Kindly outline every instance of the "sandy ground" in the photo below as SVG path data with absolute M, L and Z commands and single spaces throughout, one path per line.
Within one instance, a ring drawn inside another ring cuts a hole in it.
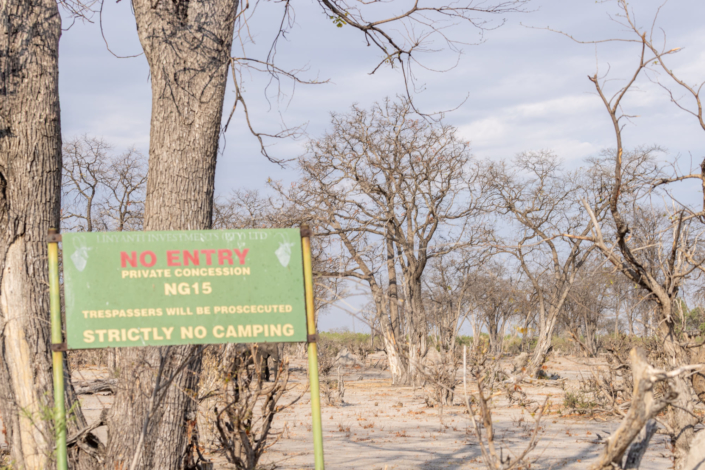
M 427 469 L 484 469 L 476 437 L 470 428 L 469 416 L 461 405 L 462 385 L 458 390 L 454 405 L 443 409 L 426 407 L 421 390 L 408 387 L 392 387 L 388 373 L 377 368 L 344 368 L 345 392 L 343 406 L 329 406 L 324 403 L 322 410 L 325 462 L 328 469 Z M 542 402 L 549 396 L 552 410 L 542 418 L 538 445 L 530 455 L 531 469 L 585 468 L 596 459 L 602 448 L 598 435 L 605 439 L 620 424 L 616 418 L 590 417 L 567 414 L 563 407 L 564 393 L 562 389 L 524 384 L 522 388 L 530 398 Z M 304 395 L 302 400 L 275 418 L 274 434 L 281 435 L 277 443 L 268 450 L 261 461 L 262 469 L 313 469 L 310 396 Z M 504 455 L 516 455 L 522 452 L 529 440 L 535 424 L 530 412 L 516 405 L 510 405 L 504 396 L 496 396 L 493 403 L 493 420 L 498 443 Z M 567 389 L 577 386 L 577 379 L 595 365 L 582 365 L 584 359 L 556 358 L 547 363 L 548 370 L 568 379 Z M 642 464 L 641 469 L 666 469 L 671 467 L 670 454 L 665 437 L 656 434 Z M 89 422 L 97 418 L 103 408 L 112 406 L 112 397 L 108 394 L 81 396 L 83 409 Z M 292 360 L 291 390 L 284 397 L 285 402 L 300 394 L 306 382 L 305 360 Z M 234 468 L 205 441 L 206 457 L 212 460 L 218 469 Z M 106 371 L 98 368 L 87 368 L 75 373 L 75 379 L 85 380 L 106 375 Z M 97 430 L 98 438 L 106 440 L 105 427 Z M 209 433 L 202 429 L 202 436 L 207 442 Z
M 484 467 L 476 437 L 470 428 L 470 419 L 463 406 L 445 407 L 441 417 L 440 408 L 427 408 L 420 389 L 392 387 L 390 379 L 348 369 L 346 375 L 345 405 L 322 407 L 325 459 L 327 467 L 333 469 L 480 469 Z M 564 391 L 559 388 L 531 387 L 522 387 L 529 397 L 542 402 L 549 396 L 553 410 L 542 418 L 538 445 L 530 455 L 533 468 L 585 468 L 596 459 L 603 446 L 596 441 L 598 434 L 605 438 L 620 424 L 616 419 L 588 418 L 577 416 L 560 416 L 557 411 L 563 407 Z M 312 469 L 312 438 L 310 428 L 310 401 L 305 399 L 286 413 L 278 416 L 277 431 L 286 430 L 279 441 L 264 456 L 263 463 L 278 469 Z M 529 412 L 518 406 L 510 406 L 505 398 L 497 397 L 494 402 L 493 421 L 497 438 L 505 456 L 520 454 L 530 439 L 535 423 Z M 664 436 L 655 436 L 641 467 L 645 469 L 665 469 L 671 466 Z M 547 364 L 550 371 L 575 379 L 588 368 L 560 358 Z M 457 404 L 463 397 L 456 395 Z

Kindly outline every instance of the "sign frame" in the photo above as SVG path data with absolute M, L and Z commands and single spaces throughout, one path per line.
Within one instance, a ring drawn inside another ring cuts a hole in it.
M 57 470 L 68 470 L 66 414 L 64 382 L 63 355 L 68 349 L 67 343 L 64 339 L 62 331 L 60 278 L 59 269 L 59 243 L 63 241 L 58 229 L 50 228 L 48 232 L 48 259 L 51 331 L 51 344 L 53 371 L 54 399 L 54 414 L 56 445 L 56 460 Z M 309 371 L 309 379 L 311 398 L 312 431 L 314 444 L 314 461 L 316 470 L 324 470 L 324 460 L 321 413 L 319 376 L 317 355 L 316 330 L 311 251 L 310 239 L 313 233 L 307 224 L 302 224 L 300 228 L 303 277 L 305 321 Z M 142 347 L 140 346 L 120 346 L 124 347 Z M 83 348 L 71 348 L 74 350 Z
M 307 340 L 302 242 L 299 228 L 230 230 L 70 233 L 63 236 L 63 291 L 65 307 L 65 328 L 67 349 L 195 344 L 283 342 L 303 342 Z

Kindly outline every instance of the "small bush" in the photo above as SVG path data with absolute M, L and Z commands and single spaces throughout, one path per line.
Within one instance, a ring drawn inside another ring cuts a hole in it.
M 598 406 L 595 402 L 590 400 L 584 393 L 578 392 L 566 392 L 564 400 L 564 407 L 573 410 L 580 412 L 589 412 Z
M 566 338 L 561 336 L 555 336 L 552 338 L 551 345 L 553 346 L 553 350 L 562 354 L 569 354 L 574 351 L 574 343 Z
M 505 352 L 511 355 L 516 355 L 521 353 L 522 341 L 521 337 L 509 335 L 504 339 L 504 352 Z
M 359 357 L 364 361 L 367 356 L 375 349 L 371 343 L 371 338 L 369 334 L 363 333 L 355 333 L 345 330 L 335 330 L 330 332 L 321 332 L 319 335 L 319 344 L 324 343 L 330 346 L 330 349 L 334 356 L 344 347 Z

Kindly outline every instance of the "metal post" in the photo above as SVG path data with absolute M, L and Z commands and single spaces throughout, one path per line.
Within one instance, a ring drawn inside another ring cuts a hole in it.
M 308 337 L 308 352 L 312 426 L 314 446 L 315 470 L 324 470 L 324 459 L 320 397 L 318 363 L 317 356 L 316 332 L 311 252 L 310 241 L 311 232 L 308 225 L 302 224 L 301 228 L 306 306 Z
M 60 237 L 57 229 L 49 229 L 48 255 L 50 300 L 51 340 L 52 348 L 54 396 L 54 419 L 56 438 L 56 470 L 67 470 L 66 420 L 65 411 L 65 404 L 63 358 L 63 341 L 61 320 L 58 243 Z

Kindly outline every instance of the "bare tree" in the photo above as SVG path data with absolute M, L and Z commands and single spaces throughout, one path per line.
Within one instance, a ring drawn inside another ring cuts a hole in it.
M 119 155 L 112 153 L 112 146 L 102 139 L 84 135 L 68 141 L 63 148 L 63 193 L 62 224 L 65 229 L 82 231 L 129 230 L 137 230 L 141 229 L 144 210 L 145 186 L 147 177 L 146 160 L 134 147 Z
M 243 228 L 274 227 L 281 226 L 282 220 L 276 220 L 279 212 L 273 213 L 273 206 L 271 201 L 264 197 L 261 197 L 257 190 L 235 189 L 225 198 L 217 198 L 214 207 L 214 228 L 238 229 Z
M 667 32 L 658 26 L 658 17 L 666 3 L 659 7 L 651 22 L 646 28 L 638 24 L 632 5 L 625 0 L 614 0 L 619 13 L 611 18 L 630 36 L 595 40 L 580 40 L 571 35 L 561 31 L 556 31 L 581 44 L 592 44 L 616 42 L 636 43 L 641 51 L 641 61 L 634 74 L 620 92 L 614 95 L 610 103 L 618 105 L 626 92 L 634 86 L 640 75 L 644 75 L 652 82 L 662 88 L 677 107 L 694 117 L 701 128 L 705 131 L 705 120 L 701 95 L 705 81 L 691 82 L 685 79 L 675 70 L 668 65 L 669 58 L 682 52 L 685 47 L 670 47 L 667 43 Z M 689 211 L 694 215 L 705 211 L 705 158 L 697 168 L 691 168 L 689 172 L 681 173 L 676 165 L 672 165 L 673 173 L 662 175 L 652 182 L 655 187 L 680 181 L 696 179 L 701 181 L 702 197 L 701 211 Z M 598 79 L 597 74 L 590 79 L 594 82 Z M 622 120 L 635 116 L 623 115 Z
M 701 366 L 686 365 L 669 371 L 654 368 L 647 362 L 644 351 L 633 349 L 630 354 L 634 388 L 630 408 L 619 427 L 608 440 L 598 461 L 591 466 L 591 470 L 598 470 L 618 468 L 638 468 L 638 464 L 647 449 L 649 440 L 655 432 L 655 425 L 650 428 L 642 442 L 632 444 L 643 428 L 663 410 L 669 406 L 674 406 L 678 392 L 673 390 L 673 380 L 694 370 L 698 370 Z M 660 396 L 655 393 L 656 384 L 663 381 L 670 390 Z
M 528 366 L 528 373 L 534 375 L 539 371 L 551 346 L 551 340 L 559 314 L 564 305 L 578 273 L 590 256 L 594 246 L 582 244 L 590 230 L 591 220 L 586 221 L 585 209 L 579 205 L 579 197 L 589 198 L 591 207 L 598 218 L 605 212 L 606 204 L 601 197 L 600 186 L 588 176 L 563 171 L 556 156 L 549 152 L 527 152 L 519 155 L 514 162 L 514 170 L 509 170 L 505 164 L 495 165 L 488 170 L 488 178 L 492 183 L 493 195 L 497 209 L 517 229 L 518 237 L 510 237 L 500 242 L 500 250 L 517 258 L 524 276 L 528 279 L 536 293 L 538 309 L 538 341 Z M 562 237 L 563 234 L 577 233 L 581 234 L 573 238 Z M 521 176 L 520 171 L 527 173 L 528 177 Z
M 97 229 L 106 229 L 100 226 L 98 206 L 100 202 L 102 188 L 107 181 L 111 146 L 102 139 L 84 135 L 75 138 L 65 143 L 62 150 L 63 158 L 63 201 L 62 216 L 63 224 L 66 229 L 91 232 Z
M 486 264 L 467 281 L 472 284 L 472 301 L 487 334 L 489 339 L 489 353 L 496 357 L 502 354 L 504 337 L 511 319 L 517 315 L 524 305 L 525 294 L 518 285 L 518 275 L 508 273 L 505 266 L 496 261 Z M 479 335 L 480 330 L 474 332 L 475 337 Z
M 321 139 L 311 141 L 308 154 L 298 162 L 304 178 L 293 190 L 277 187 L 294 205 L 304 208 L 315 218 L 319 235 L 339 240 L 341 247 L 335 254 L 340 260 L 340 268 L 322 275 L 351 277 L 367 284 L 375 302 L 394 383 L 405 383 L 414 378 L 419 359 L 426 354 L 427 321 L 422 296 L 422 276 L 430 259 L 475 242 L 484 227 L 478 218 L 471 231 L 470 216 L 478 217 L 482 210 L 477 169 L 470 160 L 467 143 L 459 140 L 451 126 L 426 122 L 415 117 L 408 99 L 374 106 L 370 112 L 354 107 L 348 115 L 333 115 L 333 130 Z
M 608 310 L 613 306 L 614 292 L 610 289 L 612 280 L 609 273 L 594 257 L 586 262 L 586 266 L 579 273 L 573 287 L 569 293 L 562 311 L 560 317 L 571 338 L 583 351 L 586 357 L 595 357 L 598 352 L 599 346 L 597 337 L 600 327 L 604 325 Z
M 107 169 L 104 185 L 106 194 L 101 203 L 100 210 L 104 225 L 110 230 L 120 231 L 127 230 L 140 230 L 143 224 L 145 189 L 147 177 L 146 159 L 137 149 L 131 148 L 121 155 L 113 156 Z
M 216 417 L 216 424 L 219 434 L 219 439 L 228 461 L 233 464 L 237 470 L 254 470 L 265 451 L 277 442 L 278 438 L 270 436 L 271 428 L 275 415 L 297 402 L 303 394 L 286 405 L 277 405 L 282 396 L 287 390 L 289 371 L 288 359 L 284 361 L 280 373 L 276 374 L 273 383 L 269 384 L 264 383 L 263 365 L 264 361 L 257 350 L 257 345 L 251 345 L 249 355 L 237 355 L 223 364 L 225 383 L 225 388 L 221 402 L 221 410 L 215 409 Z
M 485 367 L 484 363 L 470 371 L 476 383 L 478 391 L 471 401 L 468 395 L 468 372 L 467 349 L 463 349 L 463 378 L 464 400 L 471 422 L 471 428 L 477 438 L 481 452 L 482 460 L 488 470 L 510 470 L 517 468 L 530 467 L 528 460 L 528 454 L 538 445 L 538 436 L 542 414 L 547 409 L 548 398 L 537 408 L 536 423 L 529 442 L 523 451 L 515 456 L 510 451 L 508 456 L 504 457 L 502 448 L 495 441 L 495 437 L 492 412 L 491 410 L 492 396 L 486 397 L 486 391 L 492 393 L 492 387 L 487 385 L 486 378 L 494 375 L 493 367 L 497 367 L 495 361 L 491 367 Z M 478 413 L 477 419 L 474 404 L 477 403 Z
M 688 363 L 688 351 L 682 348 L 678 318 L 674 309 L 674 304 L 686 279 L 703 263 L 698 241 L 702 230 L 693 226 L 694 216 L 672 200 L 659 207 L 650 206 L 650 212 L 642 213 L 630 220 L 625 207 L 625 195 L 638 194 L 639 188 L 633 189 L 624 177 L 624 171 L 630 155 L 624 150 L 622 138 L 624 123 L 629 117 L 621 108 L 622 101 L 651 60 L 646 57 L 647 43 L 642 35 L 641 55 L 631 77 L 626 84 L 610 97 L 606 94 L 604 79 L 596 74 L 589 77 L 603 103 L 613 125 L 616 143 L 615 149 L 608 161 L 614 172 L 610 182 L 609 209 L 614 229 L 604 228 L 590 209 L 586 208 L 593 222 L 593 231 L 591 240 L 605 258 L 630 280 L 636 284 L 648 294 L 652 303 L 656 307 L 659 335 L 663 341 L 662 346 L 667 358 L 667 365 L 674 369 Z M 673 389 L 678 395 L 669 411 L 669 432 L 675 448 L 676 467 L 680 468 L 688 453 L 694 432 L 694 425 L 698 420 L 692 412 L 691 387 L 687 380 L 680 376 L 673 378 Z M 654 152 L 652 148 L 636 151 L 650 157 Z M 662 223 L 665 212 L 667 224 Z
M 449 354 L 452 356 L 455 352 L 456 340 L 460 329 L 470 317 L 476 303 L 473 297 L 476 291 L 481 289 L 474 274 L 480 265 L 488 259 L 487 253 L 468 249 L 461 249 L 454 252 L 432 259 L 424 281 L 426 287 L 425 296 L 427 305 L 426 309 L 429 327 L 434 333 L 442 356 Z

